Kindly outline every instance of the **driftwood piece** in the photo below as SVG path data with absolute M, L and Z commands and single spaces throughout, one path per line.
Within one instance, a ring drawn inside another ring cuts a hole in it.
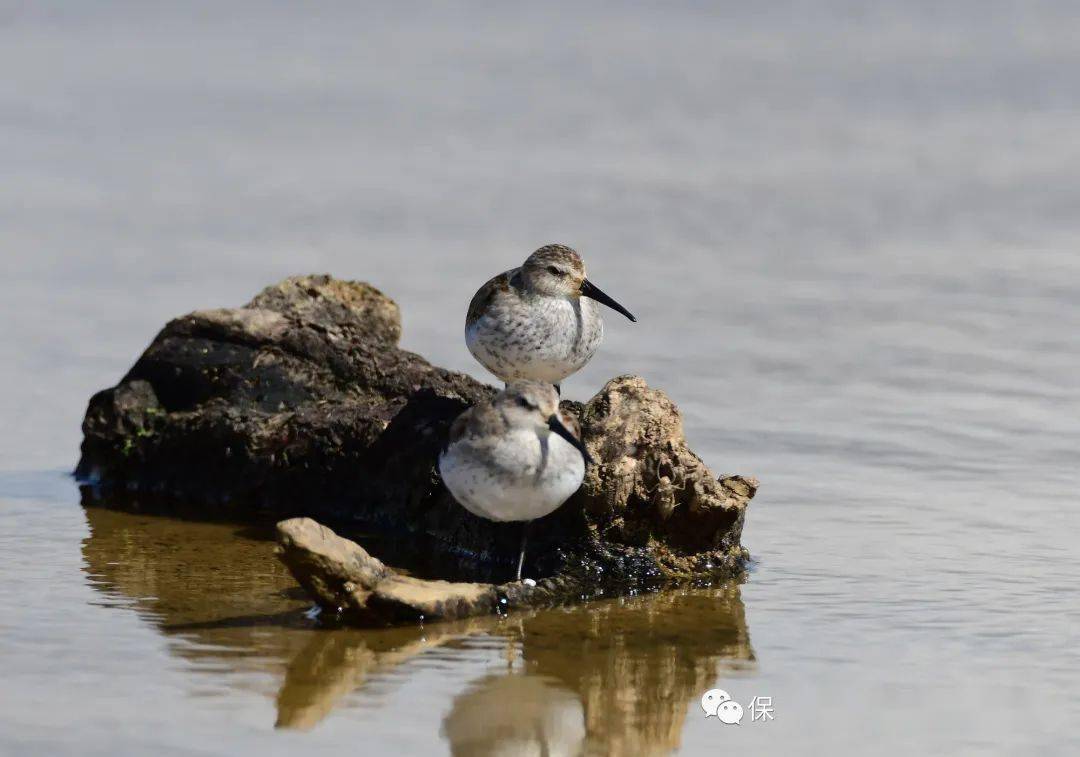
M 336 614 L 344 621 L 359 625 L 385 625 L 397 623 L 457 619 L 543 605 L 566 593 L 565 579 L 549 578 L 533 585 L 517 581 L 500 585 L 480 583 L 422 579 L 406 575 L 384 564 L 353 541 L 340 537 L 330 529 L 309 518 L 294 518 L 278 523 L 278 556 L 309 595 L 324 609 Z
M 201 515 L 239 520 L 308 516 L 330 524 L 346 536 L 361 531 L 392 537 L 377 549 L 379 556 L 423 576 L 489 584 L 511 575 L 521 535 L 517 524 L 496 524 L 473 516 L 456 504 L 438 479 L 435 463 L 452 420 L 466 407 L 496 391 L 464 375 L 433 366 L 418 355 L 399 349 L 400 317 L 395 303 L 370 285 L 318 276 L 290 278 L 263 291 L 244 307 L 196 312 L 169 322 L 118 385 L 94 395 L 87 410 L 78 474 L 88 499 L 108 504 L 131 498 L 151 500 L 170 513 L 196 504 Z M 746 507 L 758 483 L 735 475 L 718 481 L 685 443 L 680 413 L 670 399 L 635 376 L 611 379 L 587 404 L 563 403 L 582 420 L 584 439 L 597 463 L 590 467 L 581 490 L 559 510 L 531 525 L 525 572 L 577 595 L 597 584 L 633 587 L 658 581 L 731 576 L 741 570 L 748 555 L 739 542 Z

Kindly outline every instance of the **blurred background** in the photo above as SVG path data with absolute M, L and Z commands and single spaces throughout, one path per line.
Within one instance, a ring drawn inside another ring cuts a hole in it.
M 594 281 L 639 316 L 637 325 L 609 316 L 602 351 L 563 391 L 584 401 L 613 375 L 638 372 L 683 408 L 689 441 L 716 473 L 756 474 L 763 485 L 749 512 L 745 541 L 758 562 L 741 594 L 755 664 L 733 666 L 735 699 L 773 695 L 777 720 L 727 729 L 702 716 L 693 690 L 656 748 L 896 751 L 1065 751 L 1080 713 L 1077 515 L 1080 347 L 1080 16 L 1073 2 L 1003 2 L 545 3 L 519 7 L 502 3 L 0 2 L 0 257 L 0 419 L 0 499 L 8 498 L 8 523 L 57 535 L 60 522 L 35 520 L 50 502 L 71 538 L 56 541 L 73 574 L 23 576 L 4 601 L 23 608 L 19 670 L 32 696 L 5 703 L 15 744 L 33 743 L 30 710 L 53 703 L 62 683 L 33 666 L 41 629 L 55 621 L 43 588 L 80 580 L 79 542 L 89 532 L 72 485 L 58 478 L 77 461 L 81 417 L 90 394 L 117 381 L 168 318 L 196 309 L 238 305 L 286 274 L 320 272 L 372 282 L 402 305 L 405 345 L 439 364 L 491 380 L 466 351 L 462 334 L 466 303 L 479 285 L 548 241 L 581 250 Z M 412 681 L 433 722 L 362 720 L 379 745 L 408 722 L 418 745 L 441 744 L 436 716 L 458 692 L 452 658 Z M 182 751 L 192 734 L 235 734 L 187 695 L 203 686 L 177 678 L 178 730 L 143 727 L 135 690 L 129 729 Z M 170 659 L 147 638 L 146 669 Z M 108 729 L 82 746 L 116 749 Z M 66 612 L 88 613 L 86 597 L 72 595 Z M 339 737 L 362 714 L 339 712 Z M 29 549 L 11 530 L 9 548 Z

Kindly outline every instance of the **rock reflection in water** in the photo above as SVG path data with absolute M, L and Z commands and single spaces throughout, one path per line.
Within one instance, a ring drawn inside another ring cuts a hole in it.
M 667 592 L 558 611 L 549 611 L 524 620 L 522 646 L 528 670 L 557 678 L 582 697 L 590 742 L 602 743 L 607 754 L 665 754 L 678 745 L 689 702 L 694 703 L 727 671 L 752 665 L 754 660 L 738 585 L 721 588 Z
M 230 671 L 256 670 L 282 677 L 275 691 L 278 727 L 311 729 L 370 679 L 433 650 L 478 634 L 503 640 L 513 661 L 505 675 L 488 675 L 462 687 L 443 722 L 442 733 L 455 753 L 488 754 L 605 752 L 611 754 L 661 754 L 677 748 L 688 709 L 728 671 L 754 664 L 739 586 L 673 591 L 515 615 L 508 618 L 486 617 L 433 625 L 367 631 L 318 629 L 303 613 L 310 605 L 274 557 L 272 543 L 236 526 L 186 521 L 89 507 L 86 511 L 91 533 L 82 550 L 92 584 L 110 596 L 125 597 L 166 636 L 181 641 L 170 649 L 228 684 Z
M 312 605 L 274 555 L 272 523 L 265 530 L 221 523 L 195 522 L 137 512 L 126 512 L 96 507 L 85 507 L 90 534 L 83 544 L 83 556 L 90 583 L 106 594 L 131 599 L 136 610 L 166 633 L 187 635 L 208 645 L 249 649 L 270 656 L 295 650 L 294 634 L 265 633 L 267 629 L 295 629 L 313 626 L 302 613 Z
M 277 727 L 307 729 L 314 727 L 347 695 L 361 688 L 370 676 L 387 671 L 432 649 L 473 634 L 490 632 L 497 627 L 499 618 L 482 618 L 435 625 L 424 628 L 413 626 L 364 631 L 352 629 L 322 630 L 308 634 L 308 642 L 291 660 L 277 696 Z

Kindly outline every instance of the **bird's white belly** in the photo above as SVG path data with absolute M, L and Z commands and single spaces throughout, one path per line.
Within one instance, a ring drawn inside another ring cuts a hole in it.
M 603 325 L 598 304 L 587 298 L 535 298 L 517 302 L 515 307 L 487 312 L 466 330 L 466 341 L 470 352 L 495 375 L 507 382 L 517 379 L 527 379 L 558 383 L 585 365 L 595 352 L 603 338 Z
M 559 436 L 550 434 L 542 441 L 532 430 L 512 432 L 493 444 L 477 444 L 473 439 L 464 439 L 450 446 L 440 458 L 439 469 L 444 482 L 456 500 L 473 514 L 495 521 L 524 521 L 543 517 L 558 508 L 580 487 L 584 474 L 584 461 L 579 451 Z

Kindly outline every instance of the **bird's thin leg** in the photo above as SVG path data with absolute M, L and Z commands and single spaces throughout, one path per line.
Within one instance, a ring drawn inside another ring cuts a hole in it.
M 516 580 L 520 581 L 522 577 L 522 571 L 525 553 L 528 530 L 529 525 L 529 521 L 524 521 L 522 527 L 521 543 L 517 571 Z
M 558 395 L 561 397 L 561 386 L 559 383 L 557 383 L 553 385 L 556 390 Z

